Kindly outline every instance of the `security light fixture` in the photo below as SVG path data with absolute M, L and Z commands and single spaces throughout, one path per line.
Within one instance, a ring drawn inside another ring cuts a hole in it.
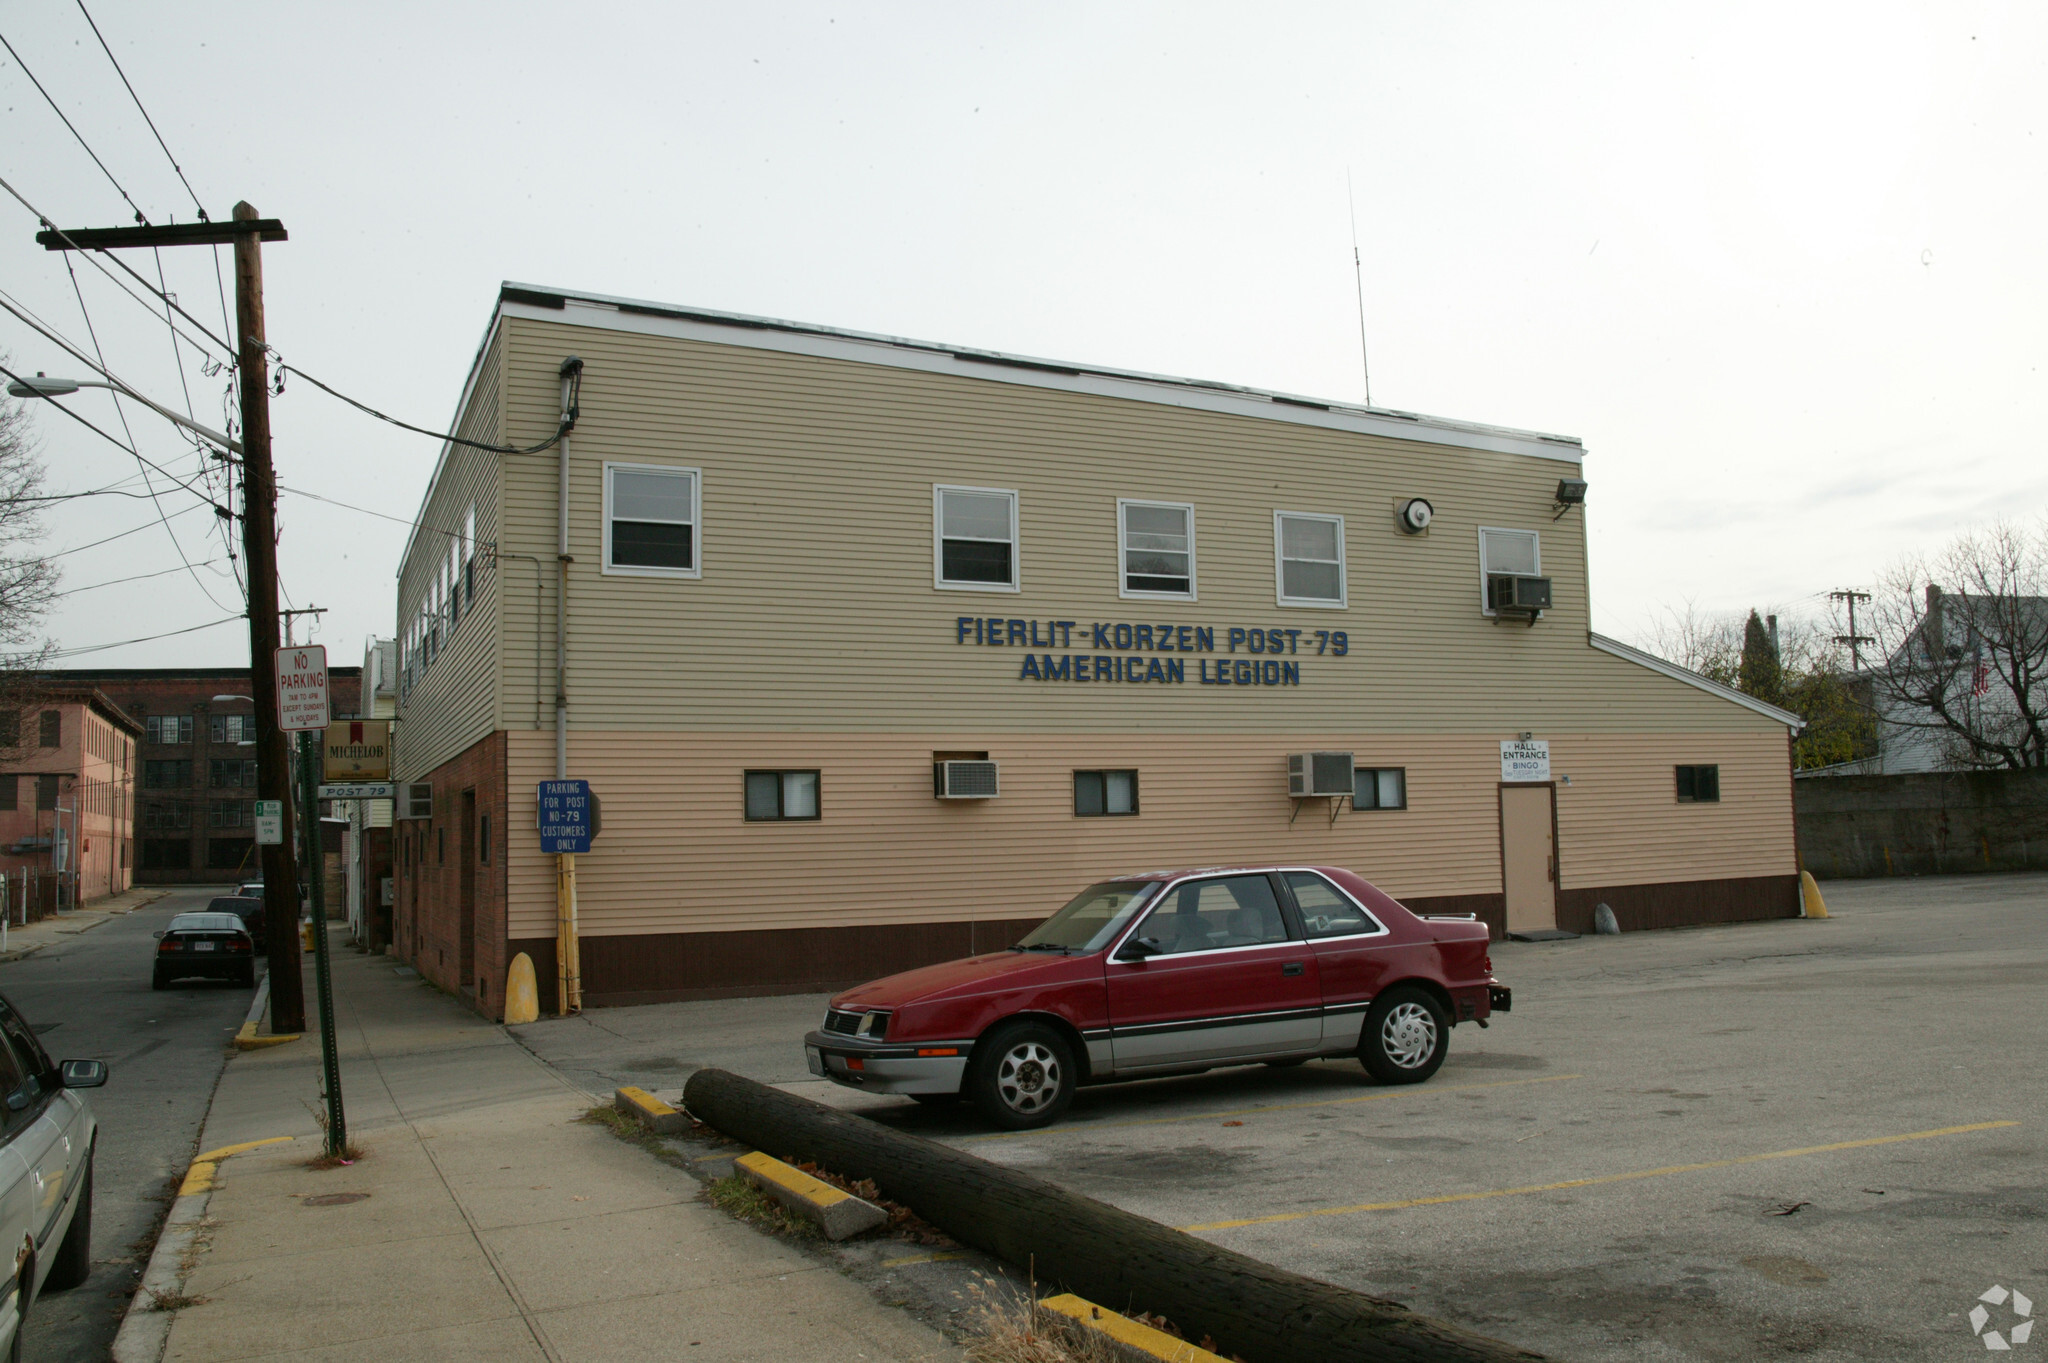
M 1433 518 L 1433 505 L 1425 499 L 1417 497 L 1404 501 L 1398 510 L 1397 523 L 1403 532 L 1411 535 L 1420 534 L 1427 530 Z
M 1574 506 L 1582 506 L 1585 502 L 1588 485 L 1585 480 L 1566 478 L 1560 480 L 1555 493 L 1553 505 L 1556 512 L 1552 520 L 1558 520 Z

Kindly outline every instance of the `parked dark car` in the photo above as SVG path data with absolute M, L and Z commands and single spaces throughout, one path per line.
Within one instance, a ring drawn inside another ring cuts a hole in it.
M 1487 926 L 1467 916 L 1417 915 L 1347 869 L 1284 865 L 1142 873 L 1092 885 L 1008 950 L 913 970 L 845 991 L 832 999 L 823 1027 L 805 1037 L 810 1071 L 844 1085 L 934 1103 L 968 1098 L 997 1128 L 1026 1129 L 1056 1121 L 1080 1085 L 1251 1064 L 1288 1066 L 1319 1057 L 1355 1056 L 1383 1084 L 1421 1083 L 1441 1066 L 1453 1026 L 1510 1010 L 1512 992 L 1493 977 Z
M 195 912 L 176 915 L 163 932 L 159 933 L 151 987 L 161 990 L 174 980 L 185 978 L 223 979 L 249 987 L 255 984 L 255 941 L 239 916 L 225 912 Z
M 266 948 L 264 902 L 259 893 L 255 896 L 223 896 L 212 898 L 205 912 L 234 914 L 241 919 L 254 941 L 255 950 L 261 954 Z

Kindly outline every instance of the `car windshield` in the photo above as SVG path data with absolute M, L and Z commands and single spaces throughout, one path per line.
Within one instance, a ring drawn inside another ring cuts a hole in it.
M 1114 881 L 1095 884 L 1078 895 L 1018 942 L 1017 950 L 1090 952 L 1104 948 L 1157 891 L 1160 881 Z
M 223 913 L 188 913 L 175 916 L 169 923 L 166 931 L 237 931 L 243 929 L 242 921 L 234 915 Z

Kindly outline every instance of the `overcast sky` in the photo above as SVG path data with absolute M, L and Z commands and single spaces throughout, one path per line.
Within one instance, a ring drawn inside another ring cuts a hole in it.
M 1583 437 L 1587 444 L 1595 628 L 1632 638 L 1664 606 L 1798 608 L 1993 514 L 2035 518 L 2048 506 L 2043 140 L 2048 134 L 2048 9 L 2033 5 L 1035 5 L 159 4 L 86 2 L 202 202 L 218 218 L 244 197 L 292 233 L 265 253 L 270 341 L 290 361 L 384 410 L 426 427 L 448 422 L 501 280 L 521 280 L 1353 400 L 1363 397 L 1346 176 L 1354 183 L 1376 404 Z M 331 607 L 316 637 L 344 664 L 393 625 L 394 568 L 437 448 L 293 383 L 273 407 L 280 481 L 395 520 L 287 494 L 281 504 L 283 584 L 291 602 Z M 210 510 L 174 488 L 161 505 L 111 495 L 52 509 L 48 546 L 68 552 L 52 640 L 75 649 L 217 621 L 241 608 Z M 74 3 L 0 9 L 0 31 L 151 220 L 191 220 L 194 207 Z M 0 53 L 0 175 L 61 227 L 120 225 L 132 212 L 13 60 Z M 167 327 L 81 260 L 74 266 L 107 367 L 162 402 L 221 422 L 223 377 L 175 366 Z M 63 258 L 33 245 L 34 216 L 0 198 L 0 287 L 80 345 L 92 345 Z M 134 459 L 45 406 L 36 421 L 55 490 L 100 488 L 136 474 Z M 226 626 L 72 657 L 72 667 L 242 664 L 246 635 Z M 164 251 L 170 288 L 196 318 L 224 331 L 211 252 Z M 0 315 L 8 368 L 77 376 L 82 367 L 12 317 Z M 128 408 L 141 453 L 186 477 L 202 462 L 166 422 Z M 112 400 L 97 392 L 74 408 L 119 435 Z

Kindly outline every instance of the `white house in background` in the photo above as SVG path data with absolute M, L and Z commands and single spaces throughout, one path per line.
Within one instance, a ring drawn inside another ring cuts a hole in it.
M 345 854 L 347 873 L 346 898 L 351 935 L 356 941 L 380 945 L 389 940 L 392 804 L 390 800 L 349 801 L 339 805 L 348 821 Z M 372 719 L 392 719 L 397 713 L 397 640 L 372 638 L 367 642 L 363 663 L 362 717 Z M 372 911 L 382 908 L 381 925 L 372 925 Z

